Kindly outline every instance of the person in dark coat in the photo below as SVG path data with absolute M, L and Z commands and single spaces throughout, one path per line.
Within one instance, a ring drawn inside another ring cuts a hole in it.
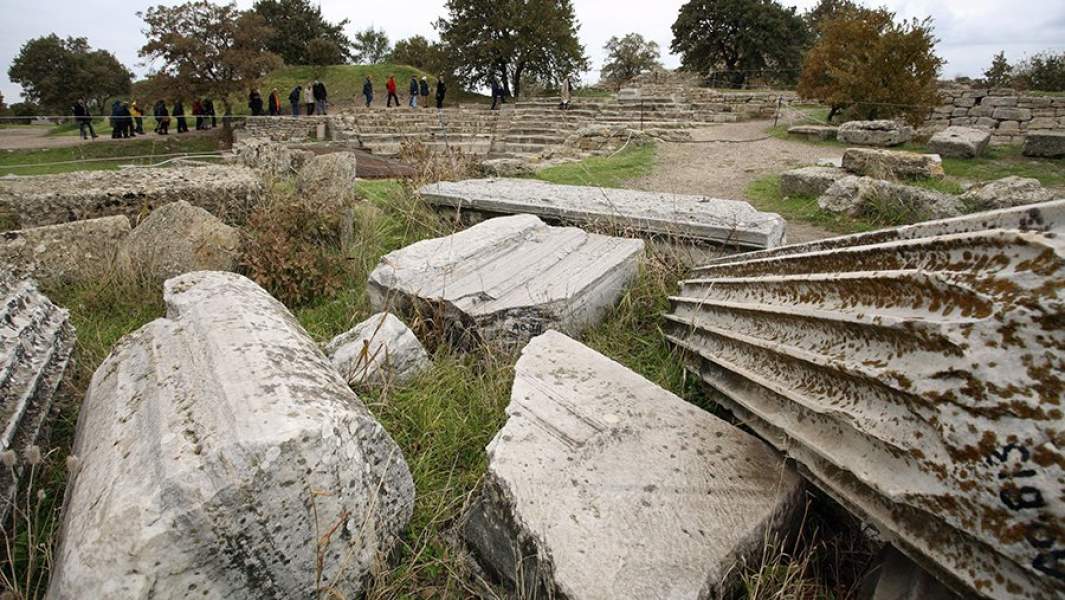
M 160 100 L 155 103 L 153 110 L 153 115 L 156 121 L 156 125 L 155 132 L 160 135 L 168 135 L 168 130 L 170 119 L 169 113 L 165 101 Z
M 176 119 L 177 125 L 177 134 L 188 132 L 187 123 L 185 117 L 185 113 L 182 100 L 178 99 L 175 103 L 172 113 Z
M 112 130 L 112 139 L 118 139 L 122 137 L 123 125 L 121 119 L 121 102 L 117 100 L 112 103 L 110 118 Z
M 271 116 L 279 116 L 281 113 L 281 103 L 278 90 L 275 87 L 271 92 L 268 98 L 268 114 Z
M 444 80 L 441 75 L 438 79 L 436 86 L 436 105 L 437 109 L 442 109 L 444 104 L 444 100 L 446 95 L 446 86 Z
M 95 139 L 98 137 L 93 128 L 92 122 L 92 118 L 84 100 L 79 98 L 73 106 L 73 113 L 78 124 L 80 134 L 83 139 Z
M 327 101 L 328 97 L 325 83 L 315 79 L 312 89 L 312 94 L 314 99 L 315 109 L 316 113 L 320 115 L 327 115 Z
M 296 85 L 291 91 L 288 97 L 290 104 L 291 104 L 292 116 L 297 117 L 300 115 L 300 103 L 302 88 L 300 85 Z
M 498 105 L 503 96 L 503 89 L 498 80 L 493 76 L 490 81 L 492 96 L 492 104 L 490 110 L 498 110 Z
M 197 131 L 206 129 L 205 119 L 204 115 L 205 111 L 202 102 L 198 99 L 194 99 L 192 106 L 192 113 L 195 118 L 195 128 Z
M 263 116 L 263 100 L 259 91 L 257 90 L 252 90 L 249 96 L 249 100 L 248 105 L 252 116 Z
M 420 83 L 420 94 L 422 98 L 423 106 L 425 108 L 429 108 L 430 87 L 426 77 L 422 76 Z
M 203 101 L 204 112 L 205 116 L 205 127 L 206 125 L 206 118 L 209 117 L 211 122 L 210 127 L 215 128 L 217 124 L 216 117 L 215 108 L 213 102 L 210 98 L 205 98 Z
M 419 84 L 416 76 L 412 76 L 409 85 L 409 107 L 413 109 L 417 108 L 417 106 L 419 95 Z
M 365 103 L 366 107 L 370 107 L 372 103 L 373 99 L 373 86 L 371 78 L 367 75 L 363 86 L 362 93 L 365 98 Z

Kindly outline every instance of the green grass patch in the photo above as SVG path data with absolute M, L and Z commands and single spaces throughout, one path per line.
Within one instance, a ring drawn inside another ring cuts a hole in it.
M 746 190 L 746 198 L 758 210 L 778 213 L 787 221 L 800 221 L 820 227 L 836 233 L 844 234 L 875 230 L 884 226 L 865 220 L 852 218 L 846 215 L 833 213 L 820 209 L 816 198 L 806 197 L 789 197 L 781 195 L 779 175 L 770 175 L 754 180 Z
M 975 159 L 943 158 L 943 166 L 947 176 L 975 181 L 988 181 L 1010 176 L 1028 177 L 1039 180 L 1046 187 L 1065 187 L 1065 161 L 1052 159 L 1024 157 L 1020 146 L 990 146 L 984 156 Z
M 654 165 L 656 149 L 653 143 L 639 146 L 631 146 L 612 156 L 600 157 L 592 157 L 582 161 L 564 164 L 540 170 L 534 177 L 551 183 L 616 188 L 623 187 L 625 182 L 650 174 Z
M 88 142 L 76 145 L 54 148 L 19 150 L 0 152 L 0 175 L 41 175 L 86 170 L 102 170 L 115 169 L 124 164 L 153 164 L 165 159 L 159 157 L 175 154 L 198 154 L 218 152 L 218 139 L 216 135 L 192 134 L 187 136 L 174 134 L 166 137 L 149 134 L 143 138 L 133 140 L 112 142 L 106 141 Z

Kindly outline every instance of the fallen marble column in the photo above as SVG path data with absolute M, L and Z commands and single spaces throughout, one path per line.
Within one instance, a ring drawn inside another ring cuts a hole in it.
M 0 391 L 0 452 L 11 450 L 16 453 L 20 465 L 25 448 L 37 444 L 48 423 L 50 412 L 71 359 L 75 344 L 75 333 L 67 311 L 59 308 L 37 290 L 34 281 L 26 279 L 17 280 L 2 272 L 0 276 Z M 12 477 L 12 469 L 0 466 L 0 519 L 7 519 L 16 489 L 16 482 Z M 16 466 L 14 476 L 22 472 L 22 466 Z
M 483 490 L 461 526 L 461 534 L 480 564 L 521 598 L 615 599 L 721 598 L 742 573 L 743 564 L 757 563 L 765 545 L 784 536 L 801 496 L 801 478 L 762 441 L 657 386 L 632 371 L 558 332 L 550 331 L 529 342 L 517 363 L 507 422 L 488 446 L 488 469 Z
M 816 482 L 849 509 L 875 524 L 901 551 L 966 597 L 1007 598 L 1060 597 L 1065 591 L 1065 498 L 1060 494 L 1065 473 L 1061 436 L 1065 395 L 1065 200 L 717 259 L 695 271 L 672 302 L 667 338 L 687 356 L 690 370 L 722 394 L 727 405 L 754 430 L 796 459 Z
M 62 537 L 48 598 L 173 598 L 282 599 L 326 596 L 357 597 L 374 562 L 387 554 L 412 513 L 415 488 L 400 449 L 354 394 L 286 308 L 248 279 L 231 273 L 195 272 L 165 282 L 166 315 L 123 339 L 95 373 L 82 406 L 72 453 L 78 457 L 78 470 L 68 486 Z
M 552 184 L 528 179 L 482 179 L 454 182 L 440 182 L 423 187 L 419 192 L 427 201 L 438 207 L 451 207 L 495 214 L 533 214 L 547 220 L 582 226 L 595 226 L 617 234 L 657 237 L 754 248 L 767 248 L 781 245 L 785 239 L 785 222 L 778 214 L 759 212 L 746 202 L 703 197 L 632 190 Z
M 16 277 L 31 277 L 43 284 L 56 285 L 92 280 L 106 274 L 112 267 L 119 247 L 130 233 L 130 223 L 127 217 L 120 215 L 0 233 L 0 269 L 7 269 Z
M 438 325 L 441 334 L 454 345 L 470 348 L 487 341 L 517 347 L 550 328 L 574 334 L 599 321 L 620 297 L 630 282 L 635 278 L 645 242 L 589 233 L 574 227 L 549 227 L 533 215 L 517 215 L 489 220 L 451 236 L 421 241 L 386 255 L 369 276 L 368 294 L 374 310 L 416 316 L 429 326 Z

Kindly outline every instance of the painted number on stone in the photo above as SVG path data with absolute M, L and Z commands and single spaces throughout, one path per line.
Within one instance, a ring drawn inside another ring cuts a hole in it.
M 1026 485 L 1026 480 L 1036 477 L 1037 471 L 1029 465 L 1030 452 L 1027 448 L 1011 443 L 1004 446 L 999 450 L 991 452 L 986 461 L 989 466 L 1001 465 L 1005 467 L 997 476 L 1004 482 L 999 492 L 1000 501 L 1013 512 L 1041 508 L 1046 505 L 1042 491 L 1032 485 Z M 1054 530 L 1042 522 L 1046 518 L 1037 514 L 1036 520 L 1025 525 L 1025 538 L 1031 546 L 1040 552 L 1031 564 L 1036 570 L 1061 580 L 1065 580 L 1065 549 L 1058 547 L 1063 545 L 1060 540 L 1056 539 Z

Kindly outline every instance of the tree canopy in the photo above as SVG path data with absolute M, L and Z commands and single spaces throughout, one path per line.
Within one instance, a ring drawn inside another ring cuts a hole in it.
M 734 87 L 743 87 L 753 75 L 768 75 L 770 79 L 788 80 L 788 75 L 797 74 L 806 42 L 809 34 L 802 19 L 793 8 L 785 8 L 773 0 L 691 0 L 683 6 L 672 28 L 673 34 L 672 51 L 681 55 L 683 68 L 708 75 L 719 74 Z
M 647 40 L 641 35 L 637 33 L 630 33 L 620 38 L 616 36 L 611 37 L 604 47 L 607 54 L 607 61 L 601 72 L 601 79 L 618 87 L 643 72 L 661 66 L 659 46 L 656 42 Z
M 860 8 L 853 0 L 820 0 L 815 6 L 803 15 L 805 21 L 810 32 L 814 37 L 818 36 L 822 25 L 828 21 L 846 12 L 856 10 Z
M 356 53 L 356 59 L 363 64 L 378 64 L 384 61 L 388 57 L 391 52 L 390 40 L 384 31 L 370 27 L 355 34 L 355 40 L 354 45 Z
M 823 24 L 819 41 L 807 53 L 797 92 L 801 97 L 818 100 L 832 107 L 830 116 L 844 109 L 853 118 L 868 119 L 904 117 L 914 125 L 920 124 L 940 101 L 936 86 L 944 62 L 933 52 L 936 43 L 930 19 L 896 22 L 894 14 L 884 9 L 874 10 L 858 9 L 845 12 Z
M 148 9 L 147 13 L 138 13 L 147 25 L 147 42 L 140 50 L 140 56 L 162 63 L 150 78 L 151 87 L 159 94 L 166 93 L 172 97 L 195 95 L 214 96 L 227 103 L 230 96 L 256 86 L 263 76 L 281 64 L 281 59 L 266 47 L 272 33 L 262 16 L 252 11 L 239 11 L 235 4 L 217 5 L 205 0 L 196 0 L 174 6 L 158 6 Z
M 530 76 L 541 81 L 556 82 L 587 69 L 589 64 L 578 38 L 578 26 L 571 0 L 447 0 L 448 15 L 436 23 L 456 75 L 466 84 L 474 85 L 484 83 L 494 78 L 502 83 L 506 95 L 520 95 L 523 78 Z
M 1012 76 L 1012 68 L 1009 64 L 1005 56 L 1004 51 L 1001 51 L 993 57 L 992 64 L 984 73 L 985 80 L 990 87 L 1004 87 L 1011 84 Z
M 427 72 L 436 73 L 442 73 L 448 70 L 446 52 L 440 44 L 433 43 L 423 36 L 418 35 L 396 42 L 388 61 L 397 64 L 408 65 Z
M 1019 88 L 1054 92 L 1065 91 L 1065 52 L 1057 52 L 1046 51 L 1037 54 L 1021 62 L 1012 69 L 1012 83 Z
M 108 98 L 130 93 L 132 73 L 108 51 L 91 49 L 85 38 L 69 37 L 64 40 L 53 34 L 30 40 L 23 45 L 8 71 L 9 78 L 22 86 L 24 95 L 28 102 L 37 104 L 44 110 L 51 113 L 66 114 L 77 99 L 84 98 L 97 110 L 101 109 Z
M 259 15 L 271 30 L 266 46 L 268 50 L 278 55 L 288 65 L 306 65 L 343 64 L 351 58 L 351 41 L 342 31 L 349 22 L 346 18 L 334 24 L 324 20 L 320 7 L 307 0 L 257 0 L 251 10 Z

